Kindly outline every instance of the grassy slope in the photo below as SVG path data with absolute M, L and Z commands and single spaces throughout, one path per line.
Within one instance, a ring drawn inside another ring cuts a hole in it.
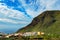
M 32 23 L 25 27 L 17 31 L 20 32 L 35 32 L 42 31 L 46 33 L 51 33 L 60 35 L 60 11 L 47 11 L 45 12 L 44 12 L 40 15 L 35 18 L 34 19 L 32 22 Z

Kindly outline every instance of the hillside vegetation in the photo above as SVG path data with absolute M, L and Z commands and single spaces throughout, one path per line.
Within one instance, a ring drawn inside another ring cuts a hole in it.
M 46 11 L 44 12 L 35 18 L 33 19 L 32 23 L 25 27 L 17 31 L 20 32 L 35 32 L 42 31 L 46 33 L 52 33 L 60 35 L 60 11 Z
M 23 28 L 18 30 L 17 32 L 44 32 L 45 34 L 43 37 L 44 40 L 60 40 L 60 11 L 46 11 L 44 12 L 35 18 L 33 19 L 32 23 L 27 26 Z M 38 37 L 40 36 L 35 36 L 40 38 L 42 36 Z

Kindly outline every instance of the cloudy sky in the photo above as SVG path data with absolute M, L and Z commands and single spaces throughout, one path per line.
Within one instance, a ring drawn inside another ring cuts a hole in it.
M 0 32 L 4 32 L 9 33 L 14 32 L 21 28 L 26 26 L 32 22 L 30 21 L 34 20 L 32 19 L 39 15 L 43 12 L 47 10 L 60 10 L 60 1 L 58 0 L 0 0 Z

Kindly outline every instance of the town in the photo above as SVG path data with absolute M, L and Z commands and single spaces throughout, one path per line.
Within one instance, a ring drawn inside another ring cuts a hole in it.
M 46 34 L 43 32 L 31 32 L 19 33 L 7 34 L 1 33 L 0 31 L 0 38 L 9 38 L 13 36 L 17 37 L 20 36 L 26 36 L 24 37 L 31 36 L 42 35 Z

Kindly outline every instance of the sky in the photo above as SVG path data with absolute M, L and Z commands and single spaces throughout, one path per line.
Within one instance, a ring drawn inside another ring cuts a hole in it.
M 43 12 L 49 10 L 60 10 L 60 1 L 58 0 L 0 0 L 0 32 L 11 33 L 15 32 L 19 29 L 24 27 L 31 23 L 33 19 L 34 18 L 41 14 Z

